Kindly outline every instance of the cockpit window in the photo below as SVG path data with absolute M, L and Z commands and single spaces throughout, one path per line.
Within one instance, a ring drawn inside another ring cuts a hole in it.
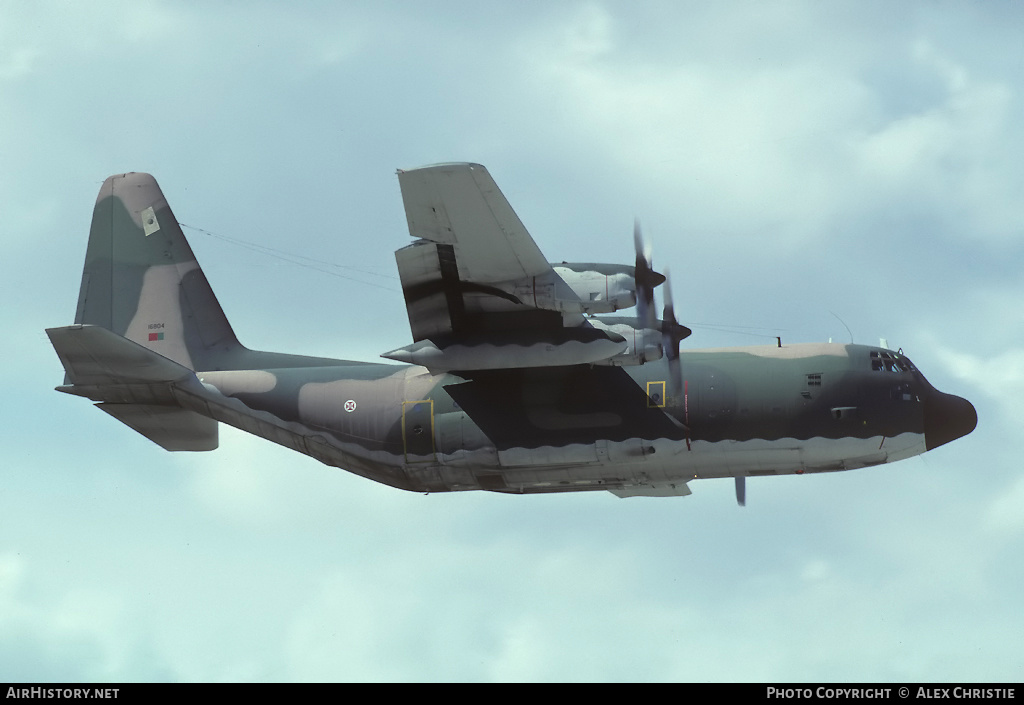
M 872 370 L 882 372 L 900 373 L 917 371 L 911 361 L 899 352 L 894 353 L 889 351 L 885 351 L 871 350 L 870 355 Z

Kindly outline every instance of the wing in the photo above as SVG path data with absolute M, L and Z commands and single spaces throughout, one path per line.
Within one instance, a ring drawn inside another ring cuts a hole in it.
M 399 172 L 399 181 L 411 236 L 442 245 L 451 246 L 454 251 L 460 274 L 465 280 L 482 284 L 503 282 L 546 275 L 552 272 L 552 268 L 486 169 L 480 164 L 458 163 L 435 165 Z
M 627 349 L 626 338 L 614 330 L 589 324 L 582 314 L 609 311 L 636 303 L 633 267 L 605 265 L 550 265 L 488 172 L 479 164 L 451 163 L 397 172 L 410 232 L 416 241 L 396 253 L 414 344 L 383 354 L 386 358 L 423 365 L 434 371 L 457 370 L 486 370 L 571 365 L 607 361 Z
M 476 164 L 461 163 L 436 165 L 398 172 L 410 234 L 419 240 L 395 253 L 414 341 L 454 337 L 464 338 L 488 329 L 526 328 L 555 330 L 562 327 L 561 314 L 525 305 L 515 292 L 517 283 L 552 280 L 555 273 L 485 168 Z M 516 314 L 496 317 L 492 314 Z

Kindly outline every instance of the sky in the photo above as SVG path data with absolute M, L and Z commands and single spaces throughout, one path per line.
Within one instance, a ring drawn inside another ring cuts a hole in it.
M 0 323 L 3 334 L 0 489 L 0 681 L 1019 681 L 1024 674 L 1022 421 L 1024 417 L 1024 5 L 1010 2 L 303 2 L 0 2 Z M 980 417 L 975 433 L 917 458 L 852 472 L 750 479 L 745 508 L 736 507 L 731 480 L 694 481 L 691 497 L 618 499 L 607 492 L 515 497 L 485 492 L 419 495 L 379 485 L 221 425 L 221 447 L 212 453 L 168 453 L 78 398 L 54 393 L 64 374 L 43 328 L 72 324 L 92 207 L 105 176 L 141 170 L 155 174 L 240 340 L 251 348 L 371 361 L 411 340 L 392 253 L 409 241 L 395 170 L 448 160 L 484 163 L 550 261 L 633 262 L 632 219 L 640 218 L 658 269 L 670 266 L 677 316 L 695 332 L 683 348 L 829 340 L 900 346 L 938 389 L 971 399 Z

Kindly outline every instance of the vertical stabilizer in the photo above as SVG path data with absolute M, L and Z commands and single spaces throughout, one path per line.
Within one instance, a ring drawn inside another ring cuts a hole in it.
M 154 178 L 145 173 L 128 173 L 109 177 L 102 186 L 94 210 L 75 323 L 100 326 L 193 370 L 218 369 L 217 361 L 238 350 L 240 346 L 210 286 Z

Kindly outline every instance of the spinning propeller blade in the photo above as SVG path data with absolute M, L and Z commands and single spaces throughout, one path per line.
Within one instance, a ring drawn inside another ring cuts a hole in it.
M 652 255 L 650 245 L 645 243 L 642 234 L 639 219 L 634 220 L 634 242 L 636 254 L 635 275 L 635 284 L 637 299 L 637 328 L 655 328 L 655 322 L 653 306 L 654 294 L 654 288 L 665 281 L 665 277 L 652 270 Z
M 673 398 L 680 399 L 683 395 L 683 384 L 679 351 L 679 342 L 692 334 L 690 329 L 678 323 L 675 316 L 671 285 L 667 268 L 665 278 L 668 282 L 665 287 L 663 295 L 664 301 L 664 307 L 661 325 L 663 351 L 669 367 L 671 389 L 670 394 Z

